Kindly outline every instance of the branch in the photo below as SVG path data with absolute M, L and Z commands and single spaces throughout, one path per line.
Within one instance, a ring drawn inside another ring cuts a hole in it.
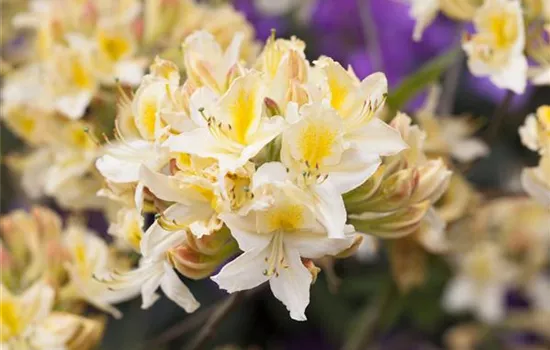
M 189 350 L 197 350 L 204 346 L 206 342 L 212 338 L 214 332 L 217 327 L 222 321 L 234 308 L 238 304 L 243 300 L 245 296 L 245 292 L 240 291 L 232 294 L 219 305 L 209 318 L 206 323 L 201 329 L 196 337 L 192 340 L 190 344 L 187 348 Z
M 345 350 L 361 350 L 366 349 L 380 326 L 380 321 L 383 315 L 387 312 L 389 307 L 396 296 L 396 285 L 390 278 L 386 284 L 380 288 L 379 295 L 370 303 L 363 308 L 359 313 L 354 323 L 357 326 L 352 331 L 342 349 Z

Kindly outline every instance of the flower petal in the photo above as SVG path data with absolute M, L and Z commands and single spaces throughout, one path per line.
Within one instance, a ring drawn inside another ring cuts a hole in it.
M 168 298 L 184 309 L 188 313 L 194 312 L 200 305 L 186 285 L 181 281 L 179 277 L 172 267 L 166 262 L 164 262 L 164 275 L 161 280 L 160 285 L 162 290 Z
M 290 249 L 286 249 L 285 260 L 289 267 L 280 270 L 278 276 L 273 276 L 270 280 L 271 289 L 275 297 L 281 301 L 286 306 L 290 313 L 291 318 L 295 320 L 302 321 L 306 321 L 305 310 L 309 303 L 310 293 L 310 287 L 312 280 L 311 274 L 302 262 L 299 254 L 296 250 Z
M 215 276 L 210 278 L 217 283 L 219 287 L 230 293 L 243 290 L 251 289 L 267 281 L 269 278 L 264 272 L 266 268 L 265 260 L 268 256 L 269 252 L 269 244 L 267 247 L 254 249 L 245 252 L 234 260 L 225 265 L 219 273 Z

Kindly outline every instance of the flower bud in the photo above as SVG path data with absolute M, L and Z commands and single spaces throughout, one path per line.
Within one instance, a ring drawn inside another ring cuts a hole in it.
M 232 238 L 227 228 L 223 228 L 210 234 L 198 238 L 188 231 L 186 241 L 178 246 L 168 251 L 168 258 L 172 265 L 183 275 L 192 279 L 202 279 L 209 276 L 226 260 L 238 252 L 238 247 L 236 243 Z
M 267 113 L 269 117 L 278 116 L 282 115 L 282 113 L 279 107 L 276 102 L 272 99 L 268 97 L 267 96 L 264 100 L 264 104 L 266 108 Z
M 180 79 L 179 68 L 176 64 L 170 61 L 162 59 L 156 55 L 154 62 L 150 67 L 150 76 L 156 78 L 169 81 L 178 84 Z
M 419 228 L 421 222 L 431 205 L 430 201 L 425 201 L 392 212 L 384 213 L 379 213 L 367 212 L 360 214 L 355 214 L 349 215 L 349 223 L 353 225 L 358 231 L 369 234 L 377 235 L 383 238 L 398 238 L 411 233 Z

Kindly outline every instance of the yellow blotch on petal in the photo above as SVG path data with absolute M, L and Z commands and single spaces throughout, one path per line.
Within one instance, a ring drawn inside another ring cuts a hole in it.
M 117 61 L 121 59 L 130 49 L 130 45 L 127 39 L 121 36 L 111 35 L 107 35 L 106 33 L 100 32 L 98 36 L 98 41 L 100 50 L 112 61 Z
M 328 79 L 328 83 L 331 93 L 331 105 L 334 109 L 339 110 L 342 106 L 348 94 L 348 90 L 346 86 L 339 81 L 336 77 L 330 77 L 330 75 Z
M 72 60 L 70 70 L 71 68 L 71 76 L 72 80 L 77 87 L 81 89 L 86 89 L 90 88 L 92 84 L 92 80 L 89 73 L 86 70 L 82 63 L 76 58 Z
M 235 139 L 238 143 L 245 144 L 246 142 L 248 133 L 250 128 L 258 116 L 256 116 L 256 94 L 254 90 L 241 89 L 238 93 L 237 97 L 230 107 L 230 113 L 232 117 L 232 122 L 231 126 L 233 130 Z
M 331 156 L 333 145 L 336 139 L 336 133 L 327 126 L 315 124 L 308 124 L 304 129 L 298 146 L 304 162 L 306 162 L 311 166 L 320 165 L 326 157 Z

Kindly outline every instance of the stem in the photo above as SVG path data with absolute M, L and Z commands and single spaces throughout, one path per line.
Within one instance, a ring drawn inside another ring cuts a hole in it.
M 204 346 L 206 342 L 212 338 L 215 329 L 222 321 L 234 308 L 238 303 L 244 299 L 245 293 L 243 292 L 237 292 L 232 294 L 219 305 L 212 314 L 209 318 L 206 323 L 201 329 L 196 337 L 192 340 L 190 344 L 187 348 L 189 350 L 197 350 Z
M 382 57 L 378 37 L 378 33 L 371 11 L 370 5 L 370 1 L 357 0 L 358 7 L 366 46 L 368 50 L 370 50 L 373 68 L 374 71 L 378 71 L 382 70 Z
M 396 288 L 395 284 L 390 278 L 386 284 L 380 288 L 379 295 L 370 303 L 362 309 L 353 324 L 357 325 L 353 330 L 342 348 L 344 350 L 362 350 L 366 349 L 373 338 L 380 325 L 380 321 L 382 317 L 388 309 L 396 295 Z
M 164 344 L 168 343 L 175 339 L 192 330 L 200 326 L 204 322 L 208 319 L 209 315 L 222 303 L 218 301 L 218 303 L 211 305 L 208 307 L 198 311 L 194 315 L 187 317 L 181 322 L 161 333 L 160 335 L 148 342 L 148 345 L 144 348 L 149 349 L 153 349 L 160 348 Z
M 453 111 L 456 98 L 456 93 L 462 70 L 464 55 L 462 51 L 459 51 L 455 61 L 446 75 L 444 79 L 442 93 L 440 102 L 438 107 L 437 114 L 442 116 L 451 115 Z
M 505 96 L 501 102 L 497 107 L 490 121 L 490 124 L 487 131 L 487 141 L 489 144 L 493 144 L 495 140 L 501 125 L 513 99 L 514 95 L 514 91 L 508 90 Z
M 454 62 L 445 76 L 443 83 L 442 92 L 439 105 L 437 109 L 437 114 L 442 116 L 451 115 L 453 111 L 456 98 L 456 93 L 463 67 L 465 55 L 463 50 L 458 50 Z M 455 40 L 455 45 L 460 46 L 464 26 L 462 25 L 458 27 L 457 33 L 457 37 Z

